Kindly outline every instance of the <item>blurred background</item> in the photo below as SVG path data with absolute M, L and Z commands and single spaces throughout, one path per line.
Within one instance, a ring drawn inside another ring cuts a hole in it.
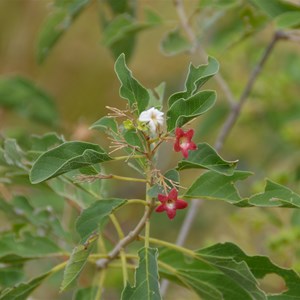
M 128 65 L 135 77 L 145 86 L 152 89 L 164 81 L 166 85 L 165 102 L 170 94 L 182 89 L 190 61 L 195 64 L 206 63 L 197 53 L 190 54 L 187 42 L 176 39 L 173 45 L 170 41 L 170 31 L 181 30 L 174 3 L 170 0 L 128 1 L 135 8 L 131 15 L 136 27 L 124 35 L 121 42 L 130 41 L 128 46 L 111 42 L 107 25 L 118 15 L 120 7 L 114 9 L 113 1 L 90 1 L 75 19 L 63 24 L 64 33 L 53 44 L 47 55 L 43 57 L 42 46 L 47 24 L 59 6 L 69 1 L 27 0 L 0 0 L 0 134 L 4 137 L 17 139 L 20 145 L 25 148 L 29 145 L 28 135 L 55 131 L 67 140 L 83 140 L 97 143 L 108 148 L 108 142 L 101 133 L 87 129 L 90 125 L 108 113 L 106 106 L 125 108 L 126 102 L 119 97 L 119 82 L 114 72 L 114 63 L 116 55 L 123 45 L 128 53 Z M 221 153 L 226 160 L 239 160 L 239 169 L 251 171 L 255 174 L 239 185 L 243 196 L 264 191 L 264 177 L 283 184 L 300 193 L 300 45 L 299 41 L 280 41 L 275 47 L 257 80 L 245 106 Z M 237 100 L 243 91 L 251 73 L 277 29 L 297 32 L 299 24 L 283 29 L 277 19 L 260 7 L 259 9 L 250 1 L 206 1 L 188 0 L 183 3 L 202 47 L 219 61 L 222 74 Z M 186 243 L 187 247 L 198 248 L 218 242 L 233 241 L 250 254 L 269 255 L 276 262 L 282 266 L 300 269 L 300 215 L 298 211 L 286 209 L 237 208 L 221 202 L 204 201 L 201 205 L 198 216 Z M 197 142 L 209 142 L 212 146 L 229 111 L 229 106 L 223 91 L 213 79 L 204 88 L 217 90 L 218 100 L 214 108 L 193 124 Z M 64 203 L 61 197 L 57 197 L 26 187 L 25 192 L 30 196 L 32 207 L 53 206 L 65 218 L 65 226 L 72 224 L 76 218 L 76 211 L 70 211 L 68 216 L 64 215 Z M 174 242 L 186 212 L 180 211 L 177 218 L 171 223 L 161 213 L 153 216 L 153 235 Z M 39 107 L 27 111 L 29 103 L 20 103 L 17 97 L 10 96 L 29 83 L 36 87 L 50 101 L 49 108 Z M 109 196 L 138 198 L 143 196 L 144 186 L 105 182 Z M 57 294 L 57 278 L 52 278 L 36 291 L 36 299 L 71 299 L 71 294 Z M 162 170 L 168 170 L 177 163 L 180 154 L 170 155 L 172 144 L 163 148 L 160 154 Z M 134 219 L 139 220 L 138 210 L 131 211 L 129 205 L 118 217 L 126 230 L 130 230 Z M 111 272 L 108 299 L 117 299 L 116 282 L 121 286 L 121 275 L 117 272 Z M 181 185 L 188 186 L 199 172 L 183 171 L 181 175 Z M 6 187 L 11 195 L 25 190 L 15 181 Z M 6 214 L 0 211 L 1 232 L 9 228 Z M 121 175 L 129 174 L 125 164 L 110 167 Z M 275 291 L 279 288 L 278 281 L 269 280 L 266 288 Z M 83 287 L 91 276 L 88 269 L 80 280 Z M 171 288 L 167 299 L 175 299 L 173 294 L 183 292 Z M 35 115 L 44 110 L 45 118 L 41 120 Z M 299 1 L 285 1 L 299 6 Z M 189 295 L 185 290 L 182 297 Z M 50 296 L 45 296 L 45 288 Z M 56 112 L 50 115 L 50 109 Z

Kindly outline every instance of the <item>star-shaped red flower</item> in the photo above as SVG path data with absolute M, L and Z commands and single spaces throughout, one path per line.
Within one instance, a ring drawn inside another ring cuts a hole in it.
M 178 152 L 181 151 L 184 157 L 187 158 L 188 156 L 188 150 L 196 150 L 197 148 L 196 144 L 192 141 L 191 140 L 194 134 L 194 130 L 192 129 L 189 130 L 185 132 L 180 128 L 176 128 L 175 134 L 176 138 L 176 140 L 174 146 L 174 151 Z
M 183 209 L 188 206 L 187 202 L 181 199 L 178 199 L 178 191 L 174 187 L 169 193 L 168 195 L 158 194 L 158 200 L 162 203 L 156 208 L 156 212 L 161 212 L 166 211 L 167 215 L 168 215 L 169 219 L 173 219 L 175 217 L 177 208 L 178 209 Z

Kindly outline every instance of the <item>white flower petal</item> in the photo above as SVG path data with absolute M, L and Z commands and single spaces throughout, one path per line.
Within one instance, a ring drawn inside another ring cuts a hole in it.
M 164 116 L 164 113 L 152 107 L 152 108 L 142 112 L 139 117 L 139 121 L 144 122 L 148 122 L 150 129 L 153 133 L 155 133 L 158 127 L 163 125 L 164 121 L 163 114 Z

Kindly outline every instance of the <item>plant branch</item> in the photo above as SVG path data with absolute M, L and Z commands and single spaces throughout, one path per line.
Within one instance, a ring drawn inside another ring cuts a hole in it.
M 153 209 L 152 207 L 146 206 L 144 214 L 134 229 L 127 235 L 117 243 L 113 250 L 108 253 L 108 257 L 103 259 L 99 259 L 96 263 L 96 264 L 99 269 L 103 269 L 106 268 L 109 263 L 119 255 L 120 251 L 133 241 L 136 240 L 141 231 L 144 229 L 145 225 L 151 214 Z

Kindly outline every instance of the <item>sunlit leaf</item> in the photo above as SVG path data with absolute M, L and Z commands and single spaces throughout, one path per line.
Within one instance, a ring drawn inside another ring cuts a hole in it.
M 192 95 L 196 94 L 199 89 L 213 76 L 218 72 L 219 68 L 219 64 L 216 59 L 212 57 L 208 57 L 208 64 L 200 65 L 196 67 L 190 64 L 188 72 L 185 83 L 185 91 L 175 93 L 171 95 L 168 101 L 168 106 L 171 107 L 177 100 L 182 99 L 189 99 Z
M 167 113 L 167 125 L 168 131 L 173 131 L 177 127 L 181 127 L 187 123 L 191 120 L 203 114 L 209 110 L 214 104 L 216 100 L 216 93 L 213 91 L 201 91 L 186 99 L 180 99 L 175 102 L 169 109 Z
M 103 199 L 96 202 L 92 204 L 87 208 L 83 210 L 76 222 L 76 230 L 80 235 L 83 241 L 89 236 L 100 229 L 102 224 L 106 221 L 109 215 L 116 209 L 122 205 L 127 201 L 123 199 L 113 198 L 110 199 Z
M 91 1 L 92 0 L 70 0 L 66 1 L 56 1 L 53 8 L 51 13 L 46 20 L 40 32 L 38 40 L 37 55 L 38 62 L 41 63 L 45 60 L 49 53 L 61 37 L 69 28 L 73 23 L 76 18 Z
M 146 109 L 148 105 L 149 99 L 149 94 L 147 90 L 132 76 L 132 72 L 128 68 L 125 61 L 125 55 L 121 54 L 117 60 L 115 64 L 115 71 L 118 77 L 121 84 L 120 91 L 120 96 L 123 98 L 128 100 L 131 109 L 137 109 L 138 113 L 140 113 Z
M 194 168 L 199 168 L 212 170 L 225 175 L 232 175 L 236 166 L 238 161 L 226 161 L 220 157 L 216 151 L 212 147 L 206 143 L 201 143 L 197 145 L 197 149 L 189 152 L 189 155 L 187 159 L 182 160 L 178 163 L 177 170 L 182 170 Z
M 76 141 L 72 142 L 66 142 L 44 153 L 37 159 L 32 167 L 30 174 L 30 179 L 33 184 L 39 183 L 54 177 L 56 177 L 67 172 L 87 166 L 102 162 L 111 160 L 107 153 L 100 147 L 98 145 L 84 142 L 79 142 Z
M 34 121 L 48 125 L 55 125 L 58 120 L 58 114 L 53 98 L 42 89 L 40 88 L 34 83 L 28 79 L 17 76 L 13 77 L 0 79 L 0 106 L 10 109 L 16 112 L 20 115 Z
M 239 180 L 244 180 L 252 174 L 251 172 L 239 171 L 235 171 L 231 176 L 221 174 L 213 171 L 207 171 L 198 178 L 186 192 L 183 197 L 194 198 L 201 198 L 215 200 L 222 200 L 228 202 L 232 204 L 237 203 L 242 200 L 239 192 L 235 186 L 234 183 Z
M 145 247 L 138 251 L 139 257 L 139 265 L 135 273 L 135 284 L 132 288 L 128 283 L 123 291 L 121 299 L 126 300 L 138 300 L 142 299 L 153 300 L 161 300 L 159 285 L 159 281 L 157 263 L 157 259 L 158 253 L 157 249 L 153 248 L 147 248 Z

